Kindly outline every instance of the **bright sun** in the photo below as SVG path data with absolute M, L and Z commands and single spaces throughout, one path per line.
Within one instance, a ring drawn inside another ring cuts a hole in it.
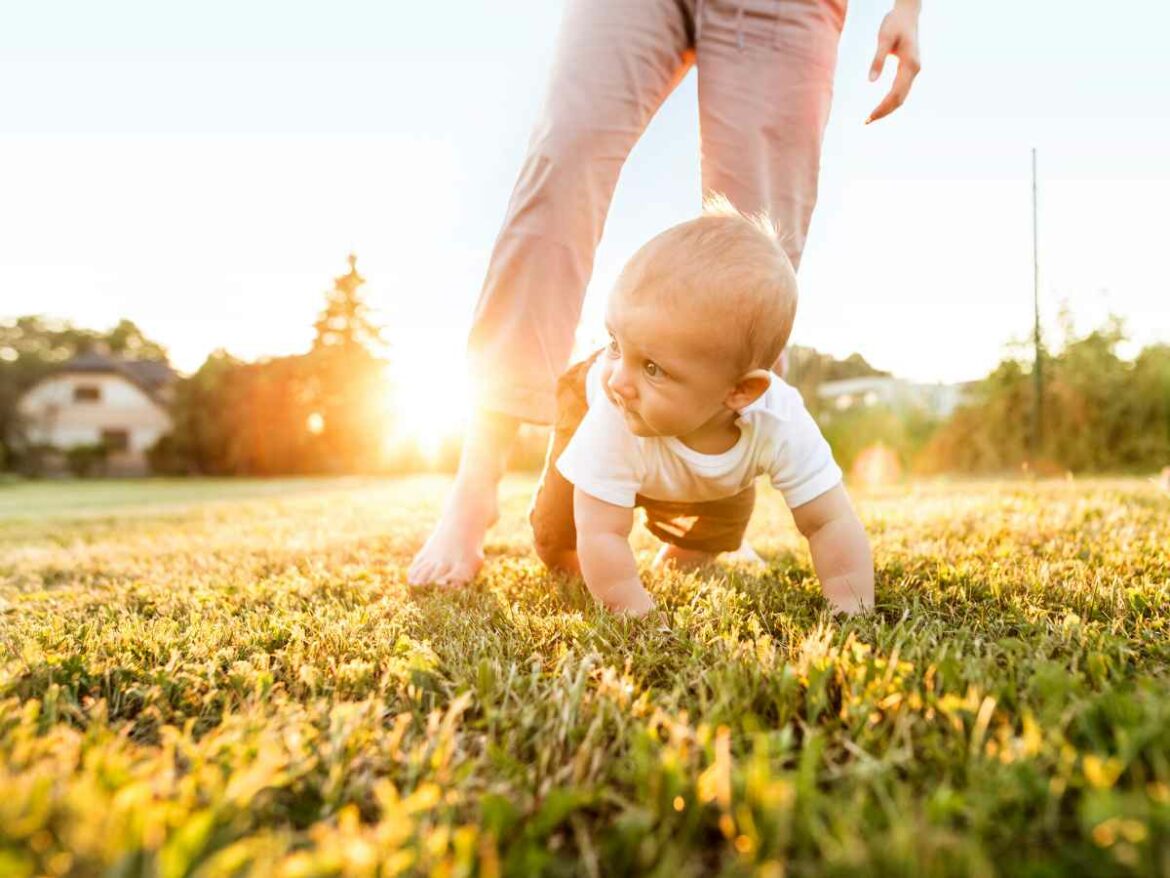
M 391 425 L 390 443 L 413 441 L 430 460 L 436 458 L 445 441 L 462 432 L 469 411 L 470 397 L 462 345 L 434 344 L 437 340 L 424 337 L 416 340 L 398 339 L 393 344 L 388 372 L 387 393 Z

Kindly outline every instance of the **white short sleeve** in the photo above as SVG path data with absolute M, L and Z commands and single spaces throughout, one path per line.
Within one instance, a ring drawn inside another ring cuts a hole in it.
M 777 452 L 769 470 L 772 485 L 782 493 L 789 508 L 795 508 L 809 502 L 835 486 L 842 480 L 842 472 L 833 458 L 831 448 L 808 410 L 802 404 L 792 406 L 789 419 L 784 425 L 783 440 L 777 444 Z
M 614 505 L 632 508 L 644 477 L 644 469 L 637 439 L 629 430 L 622 416 L 603 394 L 598 393 L 556 464 L 558 471 L 575 486 L 591 496 Z

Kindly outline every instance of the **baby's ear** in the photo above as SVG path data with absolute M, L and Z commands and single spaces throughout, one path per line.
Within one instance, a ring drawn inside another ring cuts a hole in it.
M 765 369 L 755 369 L 741 376 L 725 400 L 727 406 L 732 409 L 739 410 L 749 405 L 765 393 L 771 383 L 771 373 Z

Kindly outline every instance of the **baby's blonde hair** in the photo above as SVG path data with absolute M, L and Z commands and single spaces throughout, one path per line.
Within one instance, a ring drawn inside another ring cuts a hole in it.
M 643 300 L 651 298 L 669 308 L 701 307 L 714 332 L 727 339 L 728 357 L 739 374 L 758 368 L 770 368 L 779 357 L 790 336 L 797 303 L 795 271 L 778 240 L 776 229 L 765 213 L 745 217 L 724 195 L 714 194 L 705 199 L 702 216 L 667 229 L 639 249 L 623 269 L 618 285 L 624 295 Z

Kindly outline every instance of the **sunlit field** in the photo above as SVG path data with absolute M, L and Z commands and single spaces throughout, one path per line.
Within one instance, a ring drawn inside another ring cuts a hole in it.
M 854 494 L 873 539 L 878 570 L 876 615 L 857 621 L 830 620 L 803 546 L 778 495 L 765 489 L 749 536 L 769 568 L 647 576 L 665 615 L 632 622 L 597 610 L 579 582 L 549 576 L 531 553 L 524 513 L 532 481 L 509 479 L 483 576 L 467 591 L 408 590 L 404 570 L 437 515 L 446 479 L 39 483 L 0 486 L 0 875 L 235 876 L 416 875 L 733 875 L 886 874 L 951 875 L 1170 874 L 1170 494 L 1147 480 L 931 484 Z M 642 531 L 634 543 L 648 565 L 655 542 Z

